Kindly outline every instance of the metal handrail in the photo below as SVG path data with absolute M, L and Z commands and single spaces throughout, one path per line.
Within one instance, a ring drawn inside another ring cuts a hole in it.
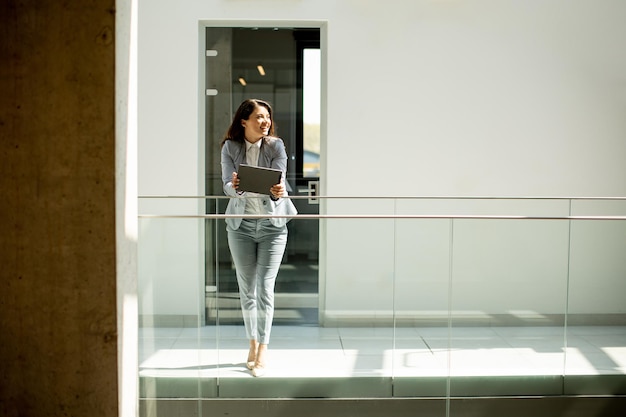
M 243 214 L 239 215 L 219 214 L 189 215 L 177 215 L 173 214 L 167 215 L 145 214 L 139 214 L 138 218 L 167 218 L 196 219 L 221 219 L 236 218 L 255 219 L 278 218 L 301 219 L 479 219 L 522 220 L 622 220 L 626 220 L 626 216 L 532 216 L 510 215 L 436 215 L 432 214 L 418 215 L 406 215 L 402 214 L 398 215 L 347 215 L 307 214 L 285 215 L 263 215 Z
M 460 214 L 332 214 L 298 214 L 294 215 L 272 215 L 273 218 L 322 219 L 478 219 L 511 220 L 616 220 L 621 221 L 626 220 L 626 216 L 592 216 L 588 215 L 568 216 L 493 215 Z M 360 200 L 364 199 L 373 200 L 539 200 L 600 201 L 626 201 L 626 197 L 613 196 L 609 197 L 595 197 L 533 196 L 397 196 L 296 196 L 288 196 L 292 199 L 329 199 Z M 268 215 L 243 214 L 239 215 L 219 214 L 138 214 L 139 218 L 173 218 L 222 219 L 235 218 L 258 219 L 268 218 Z M 227 200 L 235 197 L 221 195 L 215 196 L 174 196 L 152 195 L 150 196 L 139 196 L 139 199 L 204 199 Z
M 584 200 L 595 201 L 593 200 L 602 201 L 610 200 L 619 201 L 626 201 L 626 196 L 606 196 L 602 197 L 572 196 L 339 196 L 305 195 L 301 196 L 289 195 L 289 199 L 343 199 L 394 200 L 425 200 L 515 200 L 575 200 L 579 201 Z M 230 199 L 239 197 L 234 197 L 221 195 L 211 196 L 203 196 L 181 195 L 177 196 L 155 195 L 144 195 L 137 198 L 142 199 Z

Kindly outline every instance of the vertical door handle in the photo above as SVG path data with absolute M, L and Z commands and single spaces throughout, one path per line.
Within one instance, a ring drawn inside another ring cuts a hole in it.
M 308 204 L 319 204 L 319 200 L 314 197 L 318 196 L 319 180 L 315 180 L 317 181 L 309 181 L 308 183 L 308 187 L 306 190 L 308 194 L 309 198 L 308 202 L 310 203 Z
M 308 181 L 307 183 L 307 187 L 309 188 L 298 188 L 298 193 L 302 193 L 306 192 L 309 198 L 308 200 L 309 204 L 319 204 L 319 199 L 315 198 L 318 194 L 319 184 L 319 180 L 314 180 L 316 181 Z

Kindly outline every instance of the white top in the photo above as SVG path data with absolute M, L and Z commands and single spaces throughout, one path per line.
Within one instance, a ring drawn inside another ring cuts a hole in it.
M 252 197 L 247 200 L 245 209 L 244 214 L 263 214 L 263 211 L 261 209 L 262 200 L 260 197 L 263 195 L 256 193 L 250 192 L 246 192 L 246 197 Z M 246 140 L 245 142 L 246 148 L 246 164 L 254 166 L 258 166 L 258 160 L 260 152 L 260 148 L 262 139 L 254 143 L 251 143 Z

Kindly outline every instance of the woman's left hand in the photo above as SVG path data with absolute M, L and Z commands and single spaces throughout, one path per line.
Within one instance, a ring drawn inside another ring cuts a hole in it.
M 285 192 L 285 188 L 284 183 L 282 180 L 281 182 L 271 187 L 270 192 L 273 198 L 277 199 L 283 196 Z

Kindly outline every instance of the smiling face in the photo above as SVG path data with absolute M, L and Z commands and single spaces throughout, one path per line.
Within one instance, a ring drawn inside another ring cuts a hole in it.
M 242 125 L 244 128 L 244 133 L 245 137 L 248 142 L 255 143 L 263 137 L 268 135 L 272 123 L 270 113 L 266 107 L 257 105 L 247 120 L 243 119 L 241 121 Z

